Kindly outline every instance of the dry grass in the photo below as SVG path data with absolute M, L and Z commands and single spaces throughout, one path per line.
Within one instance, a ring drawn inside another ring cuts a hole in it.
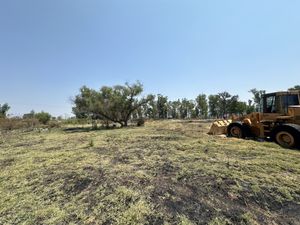
M 0 140 L 0 224 L 300 224 L 300 152 L 281 148 L 273 143 L 238 140 L 206 135 L 210 123 L 200 122 L 158 121 L 146 123 L 145 127 L 91 131 L 84 128 L 65 131 L 58 129 L 43 133 L 14 131 L 1 133 Z

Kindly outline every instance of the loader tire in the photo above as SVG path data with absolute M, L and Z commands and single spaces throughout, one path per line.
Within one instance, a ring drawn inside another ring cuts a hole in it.
M 284 125 L 280 125 L 275 128 L 272 133 L 272 139 L 283 148 L 290 148 L 288 149 L 299 148 L 300 146 L 300 126 L 295 124 L 282 124 Z
M 227 133 L 229 137 L 241 138 L 245 138 L 249 136 L 250 134 L 250 129 L 247 125 L 243 124 L 240 122 L 234 122 L 230 124 L 227 129 Z

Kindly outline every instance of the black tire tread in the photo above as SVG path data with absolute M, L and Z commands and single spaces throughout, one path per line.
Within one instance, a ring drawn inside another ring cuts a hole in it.
M 241 128 L 242 132 L 242 138 L 250 137 L 251 135 L 251 131 L 249 127 L 245 124 L 241 123 L 243 122 L 237 121 L 236 122 L 232 122 L 227 128 L 227 133 L 228 137 L 234 137 L 230 134 L 229 130 L 230 132 L 230 130 L 233 126 L 237 126 Z
M 285 131 L 289 132 L 294 136 L 295 140 L 295 148 L 300 148 L 300 125 L 295 124 L 291 124 L 287 123 L 289 124 L 283 124 L 279 125 L 273 129 L 272 134 L 272 140 L 274 140 L 277 144 L 276 139 L 276 134 L 281 131 Z

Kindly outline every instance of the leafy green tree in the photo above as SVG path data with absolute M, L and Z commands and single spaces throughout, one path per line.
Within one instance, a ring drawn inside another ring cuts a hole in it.
M 197 112 L 196 108 L 196 104 L 194 100 L 190 100 L 189 103 L 190 118 L 194 119 L 198 118 L 199 112 Z
M 220 112 L 222 116 L 222 117 L 226 117 L 228 113 L 230 104 L 230 101 L 232 101 L 232 97 L 229 93 L 225 91 L 226 92 L 222 92 L 218 94 L 219 96 L 219 100 Z
M 195 105 L 193 101 L 191 100 L 189 100 L 185 98 L 181 100 L 181 103 L 179 107 L 180 118 L 183 119 L 191 118 L 195 118 L 196 114 L 195 116 Z
M 201 117 L 202 118 L 207 118 L 208 114 L 208 105 L 207 98 L 205 94 L 201 94 L 197 96 L 196 101 L 196 115 Z
M 118 123 L 122 126 L 127 126 L 129 120 L 134 112 L 136 111 L 155 97 L 153 95 L 149 95 L 145 98 L 139 98 L 139 97 L 143 91 L 143 87 L 141 83 L 137 82 L 137 83 L 130 85 L 127 83 L 124 85 L 119 85 L 111 87 L 104 86 L 98 91 L 89 88 L 85 86 L 80 89 L 80 94 L 75 97 L 73 111 L 76 116 L 80 116 L 89 117 L 93 119 L 101 119 L 110 121 Z
M 300 91 L 300 85 L 296 85 L 293 87 L 288 89 L 289 91 L 298 90 Z
M 219 117 L 220 115 L 220 96 L 218 95 L 209 95 L 208 99 L 209 104 L 209 108 L 210 116 L 213 117 Z
M 242 115 L 247 114 L 247 108 L 248 110 L 247 103 L 245 102 L 240 101 L 237 103 L 236 112 L 237 114 Z
M 252 88 L 249 92 L 253 94 L 254 108 L 255 106 L 256 111 L 261 111 L 261 102 L 264 94 L 266 94 L 266 91 L 264 90 L 257 90 L 255 87 L 253 90 Z
M 0 103 L 0 118 L 6 118 L 7 116 L 7 112 L 9 111 L 10 107 L 6 102 L 5 104 L 1 105 Z
M 168 110 L 168 97 L 164 96 L 163 96 L 159 94 L 158 96 L 157 94 L 157 105 L 158 117 L 161 119 L 165 119 L 167 118 Z
M 168 103 L 169 107 L 169 115 L 174 119 L 179 119 L 180 117 L 180 107 L 181 103 L 180 100 L 176 100 L 178 101 L 171 101 Z
M 232 96 L 229 100 L 228 98 L 226 105 L 227 111 L 229 114 L 243 114 L 239 112 L 240 110 L 239 106 L 240 107 L 242 102 L 239 101 L 239 96 L 237 95 Z
M 187 117 L 188 113 L 186 105 L 187 101 L 187 99 L 182 99 L 181 101 L 180 99 L 179 114 L 179 118 L 181 119 L 185 119 Z
M 51 119 L 51 115 L 49 113 L 45 112 L 41 111 L 43 112 L 37 113 L 33 116 L 40 121 L 39 122 L 43 124 L 47 124 L 50 120 Z
M 154 97 L 148 100 L 147 104 L 146 104 L 142 106 L 144 110 L 144 113 L 147 118 L 156 119 L 158 118 L 158 114 L 157 103 L 154 96 L 152 96 Z
M 248 100 L 248 105 L 247 106 L 246 113 L 249 114 L 253 112 L 255 112 L 255 106 L 252 104 L 252 100 Z

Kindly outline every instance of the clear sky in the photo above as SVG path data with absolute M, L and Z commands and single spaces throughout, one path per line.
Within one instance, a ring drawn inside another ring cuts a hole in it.
M 44 110 L 56 115 L 71 114 L 70 98 L 78 93 L 79 88 L 83 85 L 98 89 L 103 85 L 111 85 L 140 80 L 144 85 L 145 93 L 160 93 L 166 95 L 171 99 L 186 97 L 193 98 L 200 93 L 213 94 L 226 90 L 233 94 L 239 94 L 242 100 L 250 98 L 248 90 L 255 87 L 269 91 L 283 90 L 300 83 L 300 0 L 281 1 L 275 0 L 208 0 L 204 1 L 198 0 L 67 0 L 0 0 L 0 103 L 8 102 L 11 107 L 10 114 L 20 115 L 33 109 L 37 111 Z

